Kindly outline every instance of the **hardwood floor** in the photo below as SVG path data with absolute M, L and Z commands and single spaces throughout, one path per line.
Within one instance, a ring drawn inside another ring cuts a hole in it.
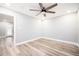
M 36 40 L 26 43 L 25 43 L 21 45 L 17 45 L 16 48 L 11 47 L 1 48 L 0 47 L 0 52 L 2 51 L 4 52 L 0 53 L 1 56 L 2 55 L 8 56 L 6 55 L 15 56 L 79 56 L 79 47 L 75 46 L 76 45 L 67 44 L 65 43 L 52 40 L 41 38 L 37 40 Z

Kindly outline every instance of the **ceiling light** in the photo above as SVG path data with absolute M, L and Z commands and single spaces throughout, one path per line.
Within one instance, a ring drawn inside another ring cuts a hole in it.
M 68 9 L 67 13 L 71 13 L 73 11 L 69 10 Z

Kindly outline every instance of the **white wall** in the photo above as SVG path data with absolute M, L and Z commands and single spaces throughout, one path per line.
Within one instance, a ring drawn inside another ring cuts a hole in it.
M 7 22 L 0 22 L 0 37 L 5 36 L 12 35 L 12 24 L 11 24 Z
M 14 16 L 14 28 L 15 26 L 14 30 L 15 34 L 14 32 L 15 39 L 17 43 L 20 42 L 26 41 L 38 36 L 39 36 L 41 31 L 39 30 L 42 29 L 38 26 L 34 28 L 34 26 L 38 25 L 36 24 L 35 23 L 35 19 L 34 19 L 31 17 L 17 12 L 12 11 L 8 9 L 1 7 L 0 8 L 0 13 L 8 15 Z M 38 28 L 37 29 L 37 27 L 38 27 Z
M 49 37 L 62 40 L 76 42 L 77 43 L 78 42 L 77 35 L 77 30 L 76 26 L 77 22 L 76 24 L 77 20 L 77 14 L 67 14 L 69 15 L 65 15 L 60 17 L 54 18 L 49 19 L 51 20 L 46 20 L 48 21 L 44 24 L 43 25 L 43 32 L 44 32 L 43 36 Z
M 0 37 L 5 36 L 7 31 L 6 24 L 5 24 L 2 22 L 0 22 Z
M 78 44 L 79 42 L 79 9 L 78 12 L 78 24 L 77 22 L 78 26 L 77 29 L 78 27 L 78 36 L 77 34 L 78 38 Z
M 14 20 L 15 24 L 14 27 L 15 25 L 15 38 L 17 43 L 29 40 L 36 37 L 43 36 L 49 37 L 62 40 L 76 42 L 77 43 L 78 42 L 76 28 L 76 22 L 77 14 L 71 14 L 59 17 L 55 18 L 48 19 L 41 22 L 41 19 L 35 19 L 29 16 L 22 14 L 11 11 L 7 9 L 1 7 L 0 9 L 0 13 L 3 13 L 14 16 L 15 18 L 14 17 L 15 21 Z

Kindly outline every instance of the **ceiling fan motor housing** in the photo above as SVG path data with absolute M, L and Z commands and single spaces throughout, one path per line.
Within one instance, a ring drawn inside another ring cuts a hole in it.
M 42 8 L 41 12 L 46 12 L 46 10 L 43 6 L 43 10 Z

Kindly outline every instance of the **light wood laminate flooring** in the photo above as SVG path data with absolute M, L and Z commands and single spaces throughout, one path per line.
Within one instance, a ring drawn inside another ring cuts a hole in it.
M 79 56 L 79 47 L 71 44 L 68 44 L 66 43 L 53 40 L 46 39 L 42 38 L 40 38 L 40 39 L 29 42 L 23 43 L 25 44 L 18 45 L 15 47 L 11 47 L 4 45 L 6 46 L 0 45 L 0 55 L 3 56 Z

